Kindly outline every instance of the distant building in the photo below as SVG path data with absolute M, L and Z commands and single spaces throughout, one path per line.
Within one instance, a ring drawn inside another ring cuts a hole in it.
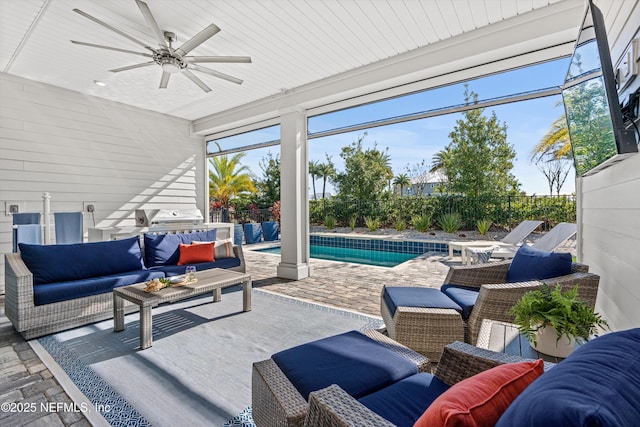
M 411 186 L 408 188 L 403 190 L 405 195 L 432 195 L 436 193 L 436 188 L 447 182 L 446 176 L 440 172 L 435 172 L 433 173 L 427 173 L 411 179 Z

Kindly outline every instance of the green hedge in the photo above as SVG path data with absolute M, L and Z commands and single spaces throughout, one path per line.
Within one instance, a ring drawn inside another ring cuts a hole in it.
M 383 200 L 362 201 L 322 200 L 310 200 L 309 204 L 310 220 L 311 224 L 322 225 L 327 214 L 335 217 L 339 226 L 348 226 L 351 216 L 357 216 L 357 226 L 363 226 L 365 216 L 378 219 L 381 227 L 393 227 L 397 220 L 401 219 L 411 226 L 412 218 L 427 214 L 435 219 L 449 213 L 459 213 L 463 222 L 463 230 L 474 230 L 478 220 L 488 219 L 498 228 L 510 228 L 527 219 L 537 219 L 545 222 L 545 228 L 550 228 L 560 222 L 576 222 L 576 204 L 574 196 L 516 196 L 475 198 L 457 195 L 444 195 L 442 196 L 408 196 Z

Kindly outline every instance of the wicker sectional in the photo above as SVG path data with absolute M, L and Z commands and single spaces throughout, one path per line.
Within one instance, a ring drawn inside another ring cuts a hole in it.
M 253 364 L 252 381 L 252 414 L 257 427 L 284 426 L 291 427 L 303 425 L 309 406 L 307 402 L 272 359 L 268 359 Z M 363 333 L 371 338 L 416 364 L 419 372 L 430 372 L 431 366 L 428 359 L 404 346 L 373 330 L 369 330 Z
M 369 409 L 348 394 L 336 384 L 310 394 L 309 408 L 304 427 L 366 426 L 389 427 L 395 426 Z M 461 342 L 455 342 L 444 347 L 442 357 L 440 362 L 435 370 L 434 375 L 447 384 L 451 385 L 491 368 L 506 363 L 512 363 L 526 360 L 521 358 L 478 348 Z M 545 370 L 551 368 L 553 364 L 545 362 Z

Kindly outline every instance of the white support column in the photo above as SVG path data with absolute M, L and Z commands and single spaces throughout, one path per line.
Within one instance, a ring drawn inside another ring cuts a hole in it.
M 280 157 L 281 181 L 281 261 L 277 269 L 277 277 L 298 280 L 311 275 L 311 268 L 309 264 L 309 225 L 308 202 L 308 158 L 307 135 L 307 119 L 305 109 L 293 108 L 281 111 L 281 153 Z

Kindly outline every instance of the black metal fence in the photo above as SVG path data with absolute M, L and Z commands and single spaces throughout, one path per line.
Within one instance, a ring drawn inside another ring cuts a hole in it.
M 253 222 L 260 223 L 274 220 L 271 210 L 267 208 L 262 209 L 242 210 L 231 210 L 223 208 L 222 209 L 212 210 L 210 212 L 210 222 L 234 222 L 240 224 Z
M 549 229 L 560 222 L 576 222 L 576 202 L 574 196 L 524 196 L 482 197 L 478 198 L 454 195 L 440 195 L 436 196 L 409 196 L 384 200 L 346 201 L 325 199 L 310 201 L 310 223 L 315 224 L 323 224 L 328 216 L 336 220 L 337 225 L 348 226 L 353 217 L 357 226 L 363 226 L 365 218 L 376 218 L 383 227 L 393 226 L 400 219 L 410 226 L 414 218 L 424 215 L 430 216 L 435 226 L 441 216 L 448 213 L 458 213 L 463 221 L 463 229 L 475 229 L 478 220 L 490 220 L 496 227 L 511 228 L 526 219 L 535 219 L 544 221 L 543 229 Z

